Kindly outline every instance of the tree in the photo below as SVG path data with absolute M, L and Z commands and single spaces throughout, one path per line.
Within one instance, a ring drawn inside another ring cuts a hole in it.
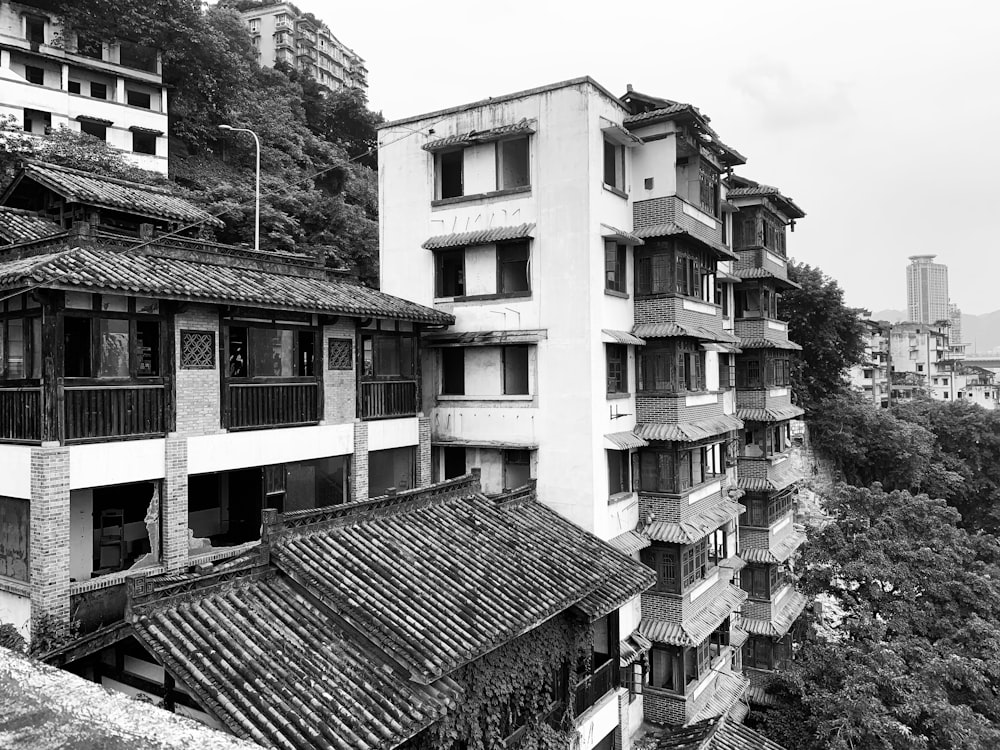
M 789 321 L 789 338 L 804 347 L 792 373 L 793 388 L 799 404 L 808 409 L 814 404 L 829 396 L 846 391 L 845 371 L 852 365 L 861 362 L 864 349 L 864 328 L 857 313 L 861 311 L 845 306 L 843 292 L 836 281 L 817 268 L 808 265 L 791 262 L 788 267 L 789 278 L 801 287 L 788 290 L 779 300 L 779 318 Z
M 992 535 L 970 534 L 958 525 L 959 513 L 942 501 L 902 491 L 887 493 L 877 484 L 869 489 L 840 486 L 825 506 L 832 520 L 822 528 L 812 530 L 802 561 L 802 586 L 809 595 L 820 595 L 837 617 L 804 643 L 790 669 L 778 675 L 771 689 L 779 703 L 762 718 L 763 729 L 775 740 L 791 748 L 842 750 L 854 748 L 977 750 L 1000 746 L 1000 660 L 1000 547 Z

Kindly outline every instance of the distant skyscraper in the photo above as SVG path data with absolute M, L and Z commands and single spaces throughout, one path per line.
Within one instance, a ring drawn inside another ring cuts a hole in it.
M 949 335 L 950 342 L 954 344 L 959 344 L 963 342 L 962 335 L 962 314 L 960 308 L 955 303 L 949 303 L 948 307 L 950 324 Z
M 916 322 L 931 323 L 949 318 L 947 265 L 933 263 L 934 255 L 916 255 L 909 258 L 911 262 L 907 269 L 908 320 Z

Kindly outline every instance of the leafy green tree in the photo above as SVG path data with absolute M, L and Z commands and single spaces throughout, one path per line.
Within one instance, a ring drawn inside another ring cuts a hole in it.
M 984 750 L 1000 746 L 1000 661 L 1000 548 L 992 535 L 970 534 L 959 526 L 959 513 L 942 501 L 901 491 L 887 493 L 877 484 L 869 489 L 841 486 L 825 504 L 831 521 L 812 531 L 802 561 L 802 585 L 808 594 L 819 595 L 831 617 L 815 625 L 815 636 L 804 643 L 789 670 L 777 676 L 771 690 L 780 702 L 760 719 L 766 733 L 788 747 L 836 750 L 875 748 L 891 750 Z
M 803 349 L 793 370 L 793 386 L 798 402 L 807 409 L 829 396 L 846 391 L 847 387 L 845 376 L 847 368 L 861 361 L 864 349 L 864 328 L 858 315 L 859 310 L 845 306 L 843 291 L 837 282 L 814 266 L 792 262 L 788 266 L 788 277 L 802 288 L 787 290 L 779 300 L 779 318 L 789 321 L 789 338 L 801 345 Z

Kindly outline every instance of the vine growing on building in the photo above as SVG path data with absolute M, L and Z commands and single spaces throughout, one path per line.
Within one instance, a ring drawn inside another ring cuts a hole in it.
M 463 741 L 467 750 L 494 750 L 505 747 L 503 740 L 521 725 L 527 727 L 519 746 L 525 750 L 561 750 L 572 745 L 572 699 L 561 707 L 556 729 L 545 722 L 552 703 L 552 678 L 569 664 L 571 674 L 579 660 L 589 658 L 592 636 L 590 626 L 578 620 L 562 617 L 547 623 L 462 668 L 453 676 L 464 690 L 460 702 L 444 718 L 421 735 L 413 744 L 413 750 L 452 747 L 457 741 Z

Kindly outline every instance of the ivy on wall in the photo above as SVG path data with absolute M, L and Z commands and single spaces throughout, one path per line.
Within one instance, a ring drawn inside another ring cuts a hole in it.
M 408 745 L 409 750 L 505 750 L 504 740 L 518 727 L 524 725 L 525 730 L 517 746 L 520 750 L 564 750 L 574 745 L 573 702 L 570 698 L 562 708 L 557 730 L 545 722 L 552 703 L 552 677 L 569 664 L 571 689 L 575 664 L 591 658 L 592 629 L 579 619 L 561 616 L 521 636 L 457 671 L 451 676 L 465 689 L 459 705 Z

